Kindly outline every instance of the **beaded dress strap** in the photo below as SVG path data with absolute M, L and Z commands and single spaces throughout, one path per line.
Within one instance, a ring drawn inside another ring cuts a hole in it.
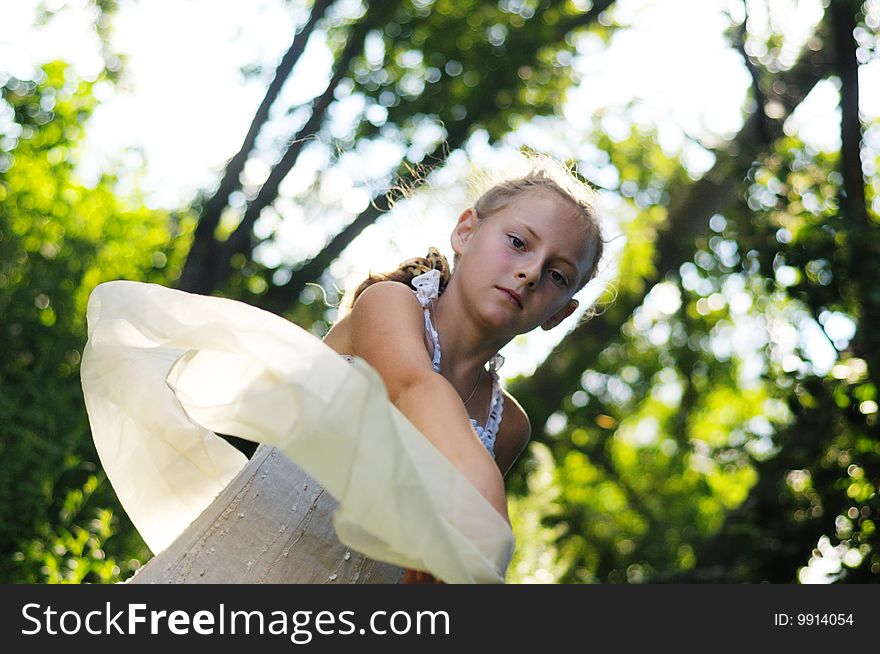
M 411 283 L 415 290 L 417 298 L 423 309 L 425 320 L 426 329 L 433 346 L 433 357 L 432 364 L 435 372 L 440 373 L 441 353 L 438 336 L 430 317 L 430 310 L 431 302 L 439 297 L 440 271 L 434 269 L 413 278 Z
M 440 272 L 435 268 L 413 278 L 411 282 L 424 313 L 426 329 L 433 346 L 433 356 L 432 363 L 434 371 L 440 374 L 441 351 L 437 332 L 433 325 L 430 315 L 431 302 L 439 297 Z M 489 416 L 485 426 L 480 426 L 476 420 L 471 417 L 471 423 L 480 440 L 493 458 L 495 457 L 494 446 L 502 415 L 504 398 L 497 371 L 504 359 L 501 355 L 497 355 L 490 361 L 489 371 L 492 376 L 492 398 L 490 404 Z

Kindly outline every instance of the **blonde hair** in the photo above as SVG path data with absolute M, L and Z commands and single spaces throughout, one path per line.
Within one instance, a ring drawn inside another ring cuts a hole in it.
M 595 250 L 591 264 L 575 292 L 596 276 L 605 245 L 598 216 L 596 192 L 578 177 L 573 170 L 547 155 L 531 153 L 519 153 L 513 175 L 509 167 L 505 175 L 477 174 L 472 185 L 478 198 L 472 203 L 478 219 L 482 220 L 501 210 L 524 193 L 546 188 L 571 205 L 583 220 L 588 242 L 592 242 Z
M 472 203 L 478 219 L 482 221 L 500 210 L 525 193 L 541 189 L 552 191 L 572 206 L 583 219 L 587 238 L 595 250 L 591 266 L 575 290 L 577 292 L 596 276 L 604 248 L 604 241 L 596 207 L 596 194 L 587 184 L 577 177 L 572 169 L 545 155 L 530 153 L 520 153 L 514 164 L 515 168 L 509 166 L 505 174 L 492 175 L 484 173 L 476 174 L 471 184 L 476 200 Z M 418 257 L 404 261 L 393 271 L 386 273 L 371 273 L 357 288 L 352 295 L 349 307 L 353 306 L 358 296 L 369 286 L 380 281 L 396 281 L 409 286 L 414 277 L 433 268 L 441 271 L 440 293 L 444 290 L 451 274 L 447 259 L 433 246 L 426 257 Z

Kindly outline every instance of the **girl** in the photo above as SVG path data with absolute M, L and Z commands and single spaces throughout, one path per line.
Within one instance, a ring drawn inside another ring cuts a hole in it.
M 579 304 L 572 296 L 595 276 L 604 246 L 592 191 L 556 162 L 546 157 L 531 157 L 527 173 L 496 183 L 460 215 L 450 238 L 455 257 L 455 273 L 450 275 L 446 260 L 433 247 L 427 258 L 406 261 L 392 274 L 371 276 L 355 291 L 350 312 L 332 328 L 323 341 L 341 355 L 362 357 L 381 374 L 391 401 L 458 468 L 508 522 L 503 479 L 530 439 L 530 422 L 520 405 L 499 386 L 497 371 L 500 349 L 516 336 L 540 326 L 547 331 L 571 314 Z
M 293 324 L 242 303 L 131 282 L 112 282 L 98 286 L 88 301 L 89 338 L 81 366 L 84 394 L 96 446 L 106 472 L 128 514 L 156 555 L 134 579 L 148 582 L 395 581 L 403 568 L 374 566 L 368 557 L 408 568 L 407 581 L 430 579 L 422 569 L 445 581 L 502 581 L 513 547 L 502 479 L 528 442 L 531 427 L 522 409 L 498 383 L 499 350 L 515 336 L 539 327 L 550 329 L 577 309 L 573 295 L 595 276 L 603 245 L 592 192 L 552 159 L 533 157 L 525 174 L 496 183 L 459 217 L 451 238 L 456 264 L 454 275 L 435 249 L 425 259 L 409 260 L 391 274 L 372 276 L 355 291 L 350 310 L 329 332 L 323 344 Z M 232 434 L 265 444 L 250 461 L 216 434 Z

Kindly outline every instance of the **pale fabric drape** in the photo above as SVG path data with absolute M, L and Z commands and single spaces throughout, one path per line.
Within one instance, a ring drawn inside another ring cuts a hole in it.
M 370 558 L 427 571 L 448 583 L 501 583 L 514 546 L 511 528 L 469 482 L 435 449 L 389 401 L 380 376 L 360 358 L 349 364 L 313 335 L 284 319 L 239 302 L 186 293 L 151 284 L 119 281 L 99 285 L 87 305 L 89 338 L 81 362 L 82 383 L 94 440 L 103 466 L 126 511 L 154 554 L 163 550 L 204 511 L 246 464 L 245 456 L 214 433 L 230 434 L 276 447 L 322 485 L 340 504 L 333 521 L 340 541 Z

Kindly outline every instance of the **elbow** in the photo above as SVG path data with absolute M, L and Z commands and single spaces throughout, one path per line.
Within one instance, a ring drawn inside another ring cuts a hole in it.
M 508 511 L 503 478 L 495 462 L 486 452 L 467 420 L 467 414 L 458 395 L 442 376 L 429 369 L 414 369 L 397 377 L 393 386 L 388 387 L 389 400 L 400 410 L 478 491 L 509 525 Z M 447 422 L 437 419 L 437 411 L 444 417 Z
M 505 521 L 509 525 L 511 524 L 508 512 L 505 484 L 503 477 L 495 462 L 489 456 L 482 460 L 485 465 L 478 465 L 469 476 L 471 482 L 481 494 Z
M 499 514 L 509 527 L 511 524 L 509 515 L 503 479 L 500 481 L 500 487 L 497 492 L 497 496 L 488 498 L 490 503 Z

